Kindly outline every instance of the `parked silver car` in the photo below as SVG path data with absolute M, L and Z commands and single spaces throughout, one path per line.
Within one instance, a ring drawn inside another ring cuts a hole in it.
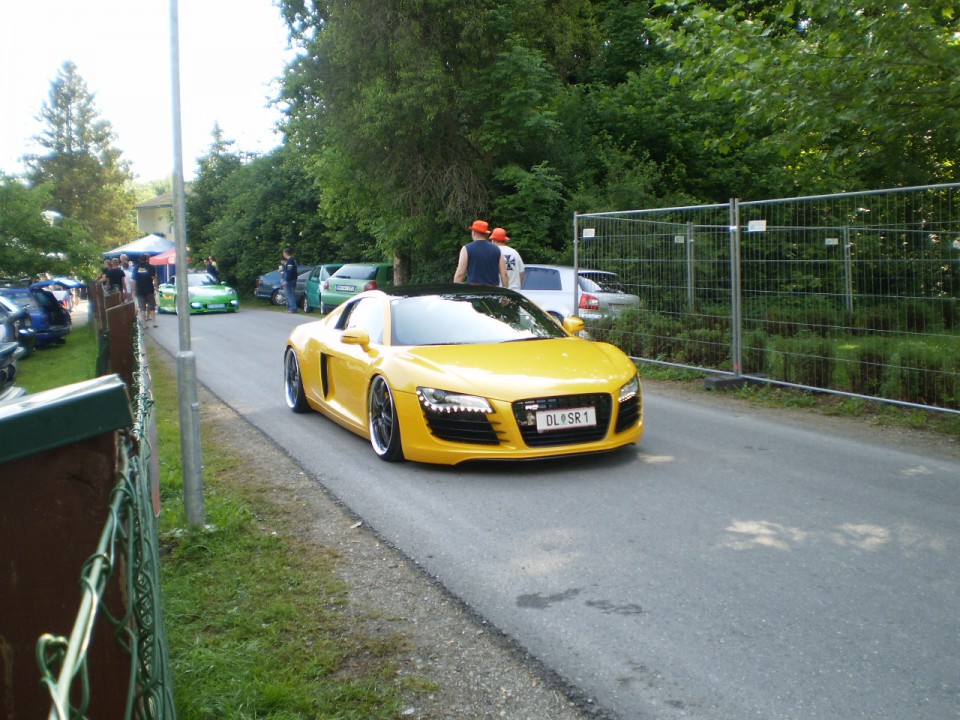
M 585 320 L 593 320 L 618 314 L 627 306 L 639 306 L 640 298 L 636 295 L 624 292 L 619 283 L 617 273 L 580 268 L 577 278 L 573 267 L 550 265 L 536 265 L 526 264 L 524 270 L 524 280 L 520 292 L 538 304 L 542 308 L 559 320 L 576 314 Z

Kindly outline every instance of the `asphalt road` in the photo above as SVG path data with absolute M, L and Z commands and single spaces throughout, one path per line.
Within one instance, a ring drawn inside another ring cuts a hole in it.
M 317 318 L 260 309 L 248 304 L 236 315 L 191 318 L 191 333 L 200 381 L 269 436 L 357 514 L 494 625 L 504 631 L 611 714 L 626 718 L 905 720 L 960 718 L 960 461 L 947 455 L 922 454 L 758 414 L 645 393 L 647 432 L 639 448 L 604 456 L 533 463 L 475 464 L 453 468 L 380 462 L 366 443 L 318 415 L 293 415 L 282 401 L 282 350 L 291 326 Z M 147 332 L 173 353 L 177 351 L 177 318 L 161 315 L 159 328 Z

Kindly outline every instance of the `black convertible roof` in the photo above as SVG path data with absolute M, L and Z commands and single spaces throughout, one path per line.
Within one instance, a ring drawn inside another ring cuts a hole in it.
M 418 297 L 435 295 L 454 296 L 474 296 L 478 295 L 499 296 L 521 296 L 515 291 L 500 287 L 472 284 L 438 283 L 383 287 L 379 289 L 387 295 L 395 297 Z

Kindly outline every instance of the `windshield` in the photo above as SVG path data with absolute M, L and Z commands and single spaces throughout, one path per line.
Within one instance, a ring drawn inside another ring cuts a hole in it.
M 378 269 L 376 265 L 354 264 L 350 265 L 345 265 L 336 271 L 332 277 L 338 278 L 362 280 L 371 280 L 376 278 Z
M 595 293 L 599 292 L 618 293 L 623 292 L 623 288 L 618 279 L 618 277 L 615 273 L 595 271 L 580 271 L 580 286 L 583 291 Z
M 188 276 L 188 286 L 192 287 L 208 285 L 216 285 L 220 284 L 217 280 L 210 275 L 205 273 L 190 273 Z
M 566 332 L 537 306 L 525 298 L 478 292 L 474 294 L 416 296 L 396 299 L 391 302 L 392 314 L 392 344 L 399 345 L 485 344 L 523 340 L 566 337 Z

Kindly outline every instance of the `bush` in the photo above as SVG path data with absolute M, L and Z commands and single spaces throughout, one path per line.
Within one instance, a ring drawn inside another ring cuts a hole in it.
M 776 344 L 776 349 L 782 358 L 781 375 L 780 379 L 790 383 L 819 388 L 827 388 L 831 386 L 836 366 L 833 344 L 829 340 L 806 333 L 796 338 L 782 338 Z
M 888 354 L 887 343 L 881 338 L 872 338 L 857 346 L 855 352 L 855 358 L 849 377 L 851 390 L 858 394 L 874 396 L 879 394 L 885 378 L 885 369 L 888 365 Z
M 947 352 L 941 347 L 928 345 L 921 342 L 909 342 L 900 344 L 891 360 L 891 370 L 882 390 L 884 397 L 935 407 L 955 408 L 960 407 L 960 397 L 958 383 L 958 374 L 960 374 L 960 355 L 957 351 Z
M 889 331 L 894 329 L 897 325 L 897 313 L 895 308 L 891 306 L 879 305 L 859 308 L 854 313 L 854 326 L 869 331 Z
M 919 300 L 906 301 L 902 306 L 902 317 L 903 329 L 912 332 L 923 333 L 934 326 L 937 322 L 936 311 L 931 301 Z
M 744 336 L 742 346 L 742 370 L 744 374 L 753 375 L 766 375 L 769 371 L 769 355 L 767 348 L 769 336 L 760 330 L 756 332 L 748 333 Z
M 944 329 L 948 331 L 957 327 L 958 323 L 958 314 L 960 314 L 960 302 L 955 298 L 943 298 L 939 303 L 939 307 Z
M 725 365 L 729 368 L 730 360 L 730 347 L 731 343 L 729 335 L 720 330 L 706 329 L 695 329 L 683 332 L 679 338 L 682 342 L 681 359 L 684 363 L 701 367 L 721 369 Z
M 683 345 L 681 335 L 683 330 L 682 323 L 673 317 L 652 313 L 644 313 L 641 319 L 641 324 L 639 330 L 642 340 L 641 356 L 653 359 L 672 361 L 677 360 Z

